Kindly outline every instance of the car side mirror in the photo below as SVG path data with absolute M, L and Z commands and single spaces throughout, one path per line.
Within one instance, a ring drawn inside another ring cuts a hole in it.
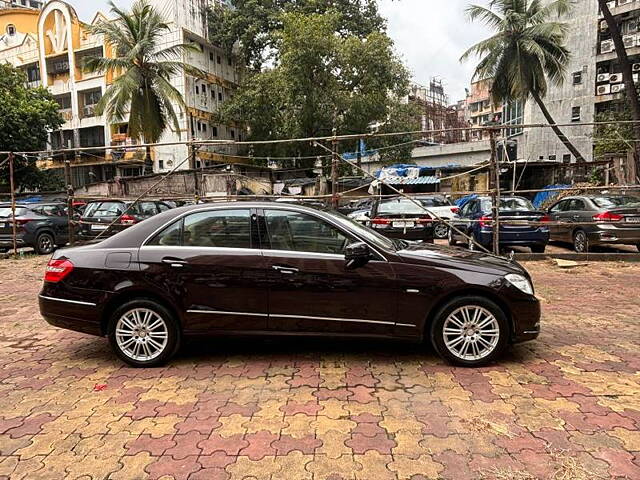
M 363 242 L 357 242 L 351 244 L 346 247 L 345 256 L 345 265 L 347 269 L 355 269 L 365 266 L 371 259 L 371 251 L 369 246 Z

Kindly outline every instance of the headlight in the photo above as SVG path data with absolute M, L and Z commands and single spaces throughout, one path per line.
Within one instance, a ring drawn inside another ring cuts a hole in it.
M 533 288 L 531 284 L 527 278 L 522 275 L 516 274 L 509 274 L 505 276 L 505 279 L 515 287 L 527 294 L 533 295 Z

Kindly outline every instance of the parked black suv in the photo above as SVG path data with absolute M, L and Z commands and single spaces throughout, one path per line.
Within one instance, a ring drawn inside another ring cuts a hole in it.
M 67 244 L 69 234 L 68 225 L 68 218 L 65 205 L 60 203 L 50 203 L 46 204 L 18 204 L 15 211 L 16 233 L 16 243 L 19 248 L 32 247 L 37 254 L 44 255 L 51 254 L 57 246 L 63 246 Z M 0 248 L 5 250 L 13 248 L 13 225 L 11 204 L 0 204 Z

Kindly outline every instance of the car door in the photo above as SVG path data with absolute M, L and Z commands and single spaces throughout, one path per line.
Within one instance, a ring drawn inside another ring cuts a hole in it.
M 558 224 L 565 222 L 561 214 L 568 209 L 570 200 L 561 200 L 550 208 L 548 213 L 550 218 L 550 224 L 549 228 L 552 241 L 553 240 L 566 240 L 568 227 Z
M 203 210 L 188 214 L 164 229 L 139 250 L 139 260 L 146 280 L 160 290 L 169 292 L 179 305 L 183 315 L 185 331 L 192 333 L 209 333 L 219 331 L 267 331 L 268 299 L 264 261 L 257 244 L 255 216 L 249 208 Z
M 392 267 L 383 257 L 376 255 L 367 265 L 351 271 L 345 267 L 344 250 L 347 244 L 358 240 L 355 236 L 318 215 L 285 209 L 274 209 L 261 210 L 261 238 L 265 263 L 269 277 L 269 328 L 274 331 L 336 334 L 389 335 L 393 333 L 397 311 L 397 285 Z
M 469 235 L 470 231 L 471 222 L 469 220 L 469 216 L 472 209 L 475 204 L 475 201 L 471 200 L 464 205 L 459 211 L 458 216 L 454 221 L 453 224 L 455 228 Z M 454 237 L 458 240 L 466 243 L 467 239 L 454 230 L 453 233 Z

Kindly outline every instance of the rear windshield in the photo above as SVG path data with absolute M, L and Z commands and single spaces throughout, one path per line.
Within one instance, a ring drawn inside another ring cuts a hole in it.
M 12 215 L 12 211 L 11 207 L 0 207 L 0 218 L 5 217 L 11 217 Z M 17 207 L 15 211 L 15 215 L 17 216 L 21 216 L 26 214 L 27 213 L 27 209 L 22 207 Z
M 378 208 L 378 214 L 428 214 L 427 211 L 419 206 L 420 202 L 416 201 L 418 205 L 412 201 L 404 198 L 402 199 L 396 199 L 383 201 Z
M 593 197 L 592 199 L 595 204 L 600 208 L 612 208 L 628 206 L 633 206 L 640 205 L 640 198 L 631 196 L 601 196 L 599 197 Z
M 419 202 L 426 207 L 442 207 L 451 206 L 451 204 L 446 198 L 440 197 L 434 197 L 432 198 L 419 198 Z
M 83 217 L 115 217 L 121 215 L 125 211 L 126 207 L 123 202 L 97 202 L 88 204 L 84 212 Z
M 531 202 L 525 198 L 517 197 L 510 197 L 508 198 L 501 198 L 500 203 L 500 211 L 531 211 L 535 209 Z M 492 207 L 491 199 L 482 200 L 482 207 L 483 211 L 490 211 Z

